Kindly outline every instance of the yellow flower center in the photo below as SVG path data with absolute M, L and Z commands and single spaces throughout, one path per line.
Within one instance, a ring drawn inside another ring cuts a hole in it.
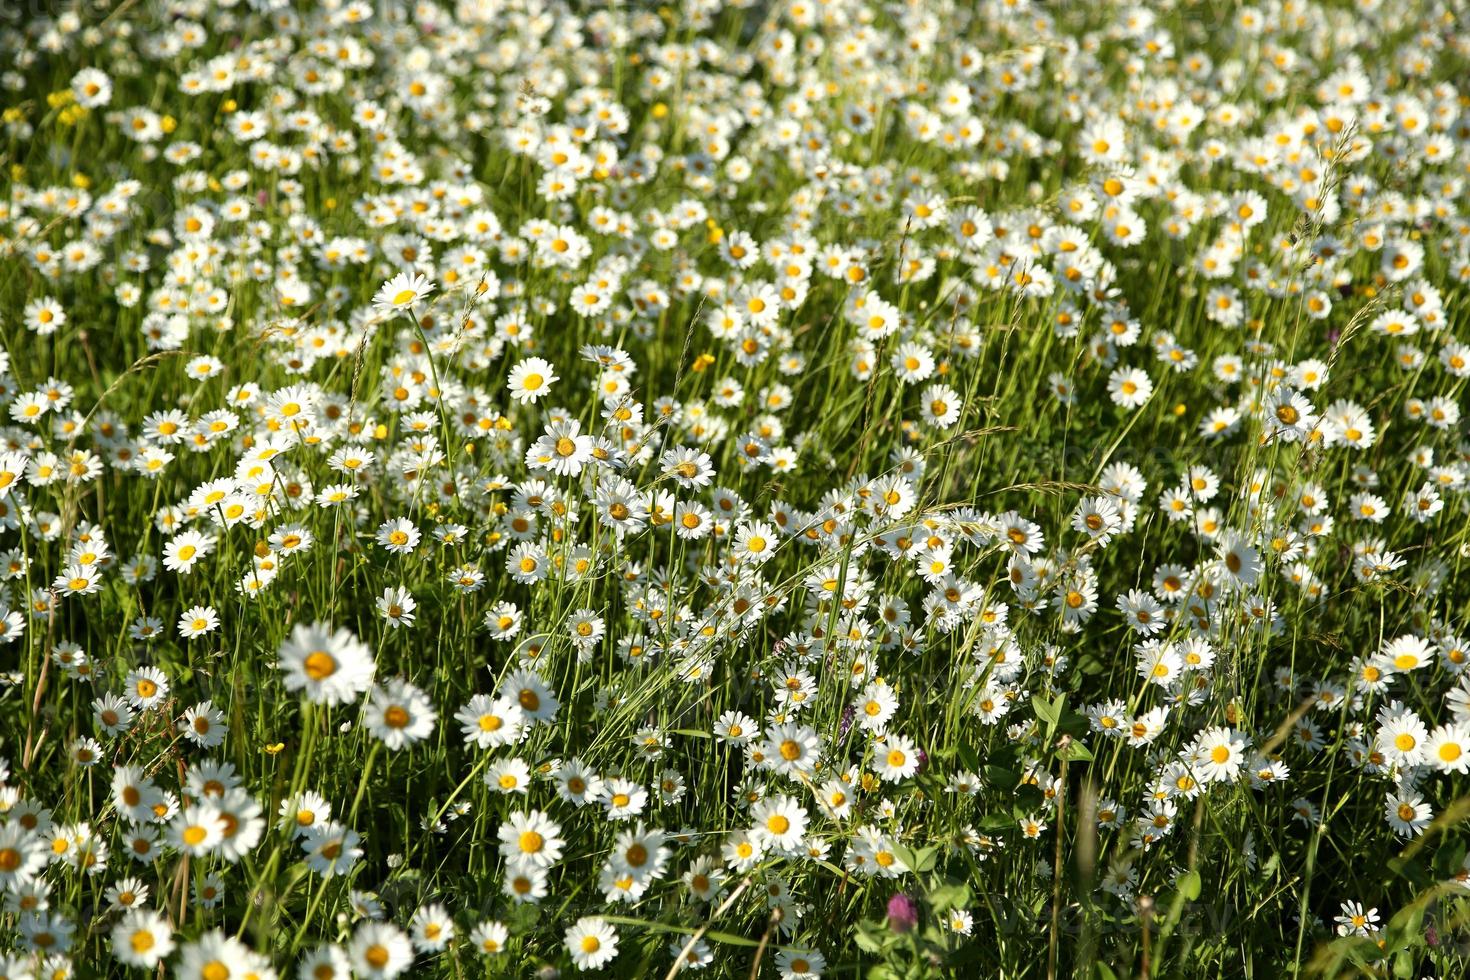
M 319 682 L 333 675 L 338 670 L 338 664 L 334 657 L 324 651 L 314 651 L 307 656 L 303 663 L 303 670 L 309 678 Z

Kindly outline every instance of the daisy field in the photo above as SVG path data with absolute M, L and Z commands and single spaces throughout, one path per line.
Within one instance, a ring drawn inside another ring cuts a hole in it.
M 0 980 L 151 976 L 207 980 L 478 978 L 1464 977 L 1470 954 L 1470 432 L 1462 415 L 1470 369 L 1470 10 L 1457 0 L 1095 0 L 688 0 L 667 4 L 516 0 L 61 0 L 0 6 Z

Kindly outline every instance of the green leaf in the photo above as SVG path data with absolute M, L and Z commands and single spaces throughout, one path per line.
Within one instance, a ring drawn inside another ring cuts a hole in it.
M 1430 887 L 1433 883 L 1431 878 L 1421 866 L 1410 858 L 1396 856 L 1388 859 L 1385 863 L 1388 869 L 1394 874 L 1404 878 L 1421 889 Z
M 916 873 L 922 873 L 932 870 L 937 863 L 938 847 L 934 846 L 927 846 L 913 852 L 914 863 L 909 864 L 910 869 Z
M 1367 937 L 1352 937 L 1333 944 L 1332 948 L 1342 949 L 1347 959 L 1357 965 L 1364 966 L 1378 960 L 1381 952 L 1375 940 Z M 1336 975 L 1330 973 L 1326 975 Z
M 1448 841 L 1436 851 L 1433 864 L 1437 878 L 1446 879 L 1452 877 L 1460 871 L 1466 854 L 1466 844 L 1464 840 L 1456 838 Z
M 1013 817 L 999 813 L 992 813 L 982 818 L 979 825 L 981 830 L 992 831 L 999 831 L 1009 829 L 1014 824 Z
M 1036 786 L 1027 784 L 1016 789 L 1014 796 L 1015 804 L 1013 811 L 1018 819 L 1037 810 L 1043 803 L 1045 799 L 1043 792 Z
M 1385 931 L 1385 950 L 1390 953 L 1399 951 L 1410 952 L 1424 944 L 1423 922 L 1427 903 L 1426 895 L 1404 906 L 1390 918 Z
M 1186 901 L 1194 901 L 1198 899 L 1201 893 L 1202 881 L 1200 873 L 1195 869 L 1178 878 L 1177 887 L 1180 894 Z
M 968 906 L 972 897 L 971 889 L 964 882 L 944 885 L 931 890 L 927 896 L 928 902 L 936 911 L 943 913 L 955 908 L 962 908 Z
M 1038 719 L 1046 723 L 1048 730 L 1054 729 L 1061 715 L 1063 696 L 1058 696 L 1057 701 L 1050 701 L 1037 694 L 1031 698 L 1032 707 Z
M 966 769 L 978 772 L 981 768 L 979 755 L 974 746 L 968 743 L 962 743 L 957 750 L 957 755 L 960 762 Z
M 987 773 L 992 767 L 996 767 L 1004 771 L 1019 772 L 1018 761 L 1020 757 L 1019 748 L 1015 745 L 1007 742 L 995 747 L 986 753 L 986 769 Z
M 1060 732 L 1070 735 L 1075 739 L 1083 737 L 1088 733 L 1090 724 L 1085 715 L 1069 710 L 1063 716 L 1058 726 Z
M 983 768 L 986 779 L 993 785 L 1007 789 L 1013 788 L 1020 780 L 1020 773 L 997 765 L 988 765 Z
M 1067 762 L 1075 762 L 1092 761 L 1094 756 L 1090 749 L 1083 743 L 1079 741 L 1073 741 L 1068 743 L 1058 756 Z
M 857 946 L 864 951 L 876 955 L 881 955 L 884 951 L 886 945 L 885 941 L 891 934 L 880 925 L 869 920 L 863 920 L 854 929 L 854 936 Z

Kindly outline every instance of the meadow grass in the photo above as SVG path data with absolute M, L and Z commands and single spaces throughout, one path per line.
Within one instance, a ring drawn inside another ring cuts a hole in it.
M 0 977 L 546 976 L 588 970 L 611 976 L 1463 976 L 1467 968 L 1470 601 L 1465 285 L 1470 275 L 1466 30 L 1454 3 L 1123 4 L 773 2 L 765 4 L 143 2 L 6 10 L 0 261 L 0 826 Z

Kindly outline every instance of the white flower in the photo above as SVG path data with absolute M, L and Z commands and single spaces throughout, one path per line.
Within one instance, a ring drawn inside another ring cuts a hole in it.
M 406 518 L 395 518 L 380 525 L 376 533 L 376 539 L 379 545 L 391 552 L 402 555 L 412 553 L 421 539 L 421 533 L 415 525 Z
M 432 703 L 420 689 L 403 679 L 394 677 L 385 684 L 374 687 L 367 700 L 364 710 L 364 723 L 370 733 L 384 743 L 387 748 L 395 751 L 427 738 L 432 732 L 436 722 L 436 713 Z
M 753 838 L 760 841 L 767 850 L 789 851 L 800 844 L 807 828 L 808 813 L 794 798 L 782 794 L 761 799 L 751 810 L 752 827 L 751 834 Z
M 618 936 L 612 926 L 599 917 L 583 917 L 566 931 L 565 944 L 576 967 L 582 971 L 598 969 L 616 957 L 618 950 Z
M 890 735 L 885 741 L 875 746 L 874 772 L 885 782 L 898 782 L 911 776 L 918 770 L 920 759 L 917 746 L 907 738 L 897 735 Z
M 400 272 L 385 282 L 375 295 L 373 301 L 375 308 L 382 314 L 390 314 L 403 310 L 407 310 L 426 297 L 434 289 L 434 285 L 426 276 L 405 272 Z
M 519 404 L 530 404 L 537 401 L 548 393 L 552 384 L 559 380 L 552 363 L 539 357 L 528 357 L 517 363 L 510 372 L 507 384 L 511 397 Z
M 141 909 L 129 913 L 115 923 L 111 931 L 111 946 L 114 956 L 125 965 L 152 970 L 162 959 L 167 958 L 175 947 L 171 926 L 164 916 L 151 910 Z
M 371 921 L 364 921 L 358 925 L 348 946 L 348 957 L 355 976 L 375 980 L 389 980 L 402 974 L 411 966 L 414 954 L 409 938 L 402 930 L 390 923 Z
M 335 821 L 325 820 L 306 828 L 300 839 L 300 845 L 310 869 L 325 878 L 347 874 L 361 855 L 360 836 L 354 831 Z
M 1201 733 L 1196 741 L 1192 765 L 1195 774 L 1203 783 L 1237 779 L 1247 745 L 1245 737 L 1227 728 L 1211 728 Z
M 375 667 L 371 653 L 350 630 L 333 628 L 321 623 L 308 625 L 298 623 L 279 651 L 278 667 L 284 672 L 283 683 L 288 691 L 303 691 L 308 699 L 316 703 L 331 705 L 342 704 L 355 699 L 371 686 Z
M 178 629 L 181 635 L 187 639 L 192 639 L 210 632 L 218 628 L 220 620 L 217 613 L 212 607 L 204 606 L 194 606 L 184 611 L 179 620 Z
M 509 860 L 542 868 L 549 868 L 561 858 L 563 842 L 560 825 L 537 809 L 526 812 L 512 813 L 506 822 L 501 824 L 498 834 L 500 841 L 500 853 Z
M 387 587 L 376 602 L 377 610 L 390 628 L 411 627 L 415 620 L 414 612 L 417 604 L 411 593 L 405 588 Z
M 1115 404 L 1128 409 L 1135 409 L 1147 402 L 1153 391 L 1153 382 L 1145 371 L 1135 368 L 1131 369 L 1119 367 L 1110 373 L 1107 386 L 1110 398 Z

